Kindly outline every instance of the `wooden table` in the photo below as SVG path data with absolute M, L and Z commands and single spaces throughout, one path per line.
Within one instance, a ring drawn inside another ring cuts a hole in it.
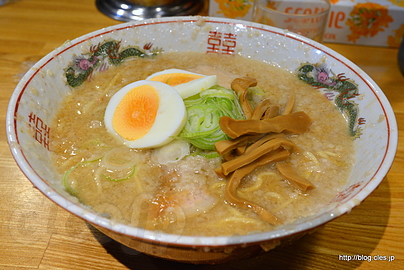
M 0 133 L 0 269 L 177 269 L 183 265 L 150 257 L 127 248 L 101 234 L 83 221 L 57 206 L 36 190 L 20 171 L 13 159 L 8 148 L 5 131 L 5 117 L 8 101 L 19 79 L 29 66 L 60 45 L 65 41 L 104 27 L 120 23 L 105 16 L 97 11 L 94 0 L 22 0 L 0 7 L 0 123 L 2 127 Z M 335 220 L 313 234 L 304 237 L 293 245 L 273 251 L 258 258 L 219 266 L 187 266 L 187 269 L 366 269 L 404 269 L 404 140 L 400 140 L 395 161 L 390 171 L 381 184 L 366 200 L 349 214 Z M 326 44 L 333 49 L 350 59 L 367 72 L 379 85 L 390 100 L 396 114 L 400 133 L 404 128 L 404 79 L 397 67 L 397 49 L 333 44 Z M 340 261 L 340 255 L 354 255 L 372 256 L 373 261 Z M 391 262 L 373 260 L 379 256 L 394 256 L 395 260 Z

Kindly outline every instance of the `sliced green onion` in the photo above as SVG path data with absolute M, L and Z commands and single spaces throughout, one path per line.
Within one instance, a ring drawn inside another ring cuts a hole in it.
M 83 165 L 81 166 L 86 166 L 97 161 L 99 161 L 102 159 L 100 158 L 97 159 L 84 161 L 79 162 L 66 171 L 63 176 L 62 181 L 66 191 L 70 194 L 74 196 L 78 193 L 71 187 L 71 186 L 68 181 L 68 178 L 71 172 L 77 168 L 78 166 Z
M 215 150 L 214 145 L 217 141 L 229 139 L 229 137 L 220 129 L 219 120 L 222 116 L 228 116 L 235 119 L 245 119 L 237 96 L 234 91 L 225 88 L 217 85 L 184 100 L 188 117 L 185 125 L 178 137 L 187 141 L 198 148 L 206 150 Z
M 107 179 L 111 181 L 118 182 L 126 180 L 130 178 L 134 175 L 136 170 L 136 166 L 134 166 L 133 165 L 132 170 L 129 175 L 123 178 L 119 178 L 119 179 L 111 177 L 107 175 L 103 174 L 102 176 L 103 176 Z
M 154 149 L 151 155 L 151 157 L 152 161 L 157 162 L 155 163 L 166 165 L 171 163 L 175 163 L 181 160 L 190 154 L 190 145 L 189 143 L 185 141 L 180 139 L 177 139 L 161 147 Z
M 254 86 L 256 87 L 251 87 L 247 90 L 251 93 L 255 95 L 257 95 L 262 96 L 265 92 L 258 86 Z
M 219 153 L 215 151 L 203 150 L 199 148 L 195 148 L 197 149 L 191 154 L 194 156 L 196 155 L 206 157 L 204 158 L 210 159 L 220 157 Z

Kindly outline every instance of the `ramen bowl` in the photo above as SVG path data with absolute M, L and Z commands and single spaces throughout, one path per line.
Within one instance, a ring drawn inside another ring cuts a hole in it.
M 397 126 L 393 111 L 383 92 L 369 76 L 349 60 L 321 44 L 285 30 L 250 22 L 229 19 L 191 16 L 162 18 L 122 24 L 99 30 L 67 42 L 47 55 L 30 69 L 17 86 L 10 100 L 7 115 L 7 133 L 10 149 L 19 167 L 36 188 L 56 204 L 93 225 L 106 235 L 127 246 L 149 255 L 175 261 L 199 264 L 205 263 L 212 264 L 251 257 L 292 242 L 309 232 L 346 213 L 359 204 L 380 184 L 393 162 L 397 145 Z M 342 101 L 343 106 L 349 104 L 350 111 L 340 107 L 349 122 L 354 141 L 356 160 L 346 185 L 340 191 L 335 191 L 335 195 L 319 212 L 290 224 L 277 227 L 271 231 L 241 235 L 212 237 L 177 235 L 143 229 L 114 221 L 82 204 L 65 190 L 60 176 L 51 163 L 50 133 L 53 132 L 51 125 L 62 99 L 78 85 L 85 84 L 89 76 L 95 81 L 105 67 L 138 56 L 127 48 L 135 48 L 143 54 L 151 54 L 157 52 L 199 52 L 209 54 L 239 55 L 258 60 L 294 72 L 304 67 L 302 79 L 323 91 L 331 102 Z M 101 65 L 96 65 L 94 55 L 108 59 Z M 312 71 L 319 65 L 328 80 Z

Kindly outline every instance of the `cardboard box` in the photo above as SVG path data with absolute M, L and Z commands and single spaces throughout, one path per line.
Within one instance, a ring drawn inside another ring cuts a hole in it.
M 333 3 L 329 14 L 328 23 L 323 38 L 323 42 L 331 42 L 355 44 L 390 47 L 399 47 L 401 40 L 404 35 L 404 1 L 400 0 L 372 0 L 368 1 L 362 0 L 331 0 Z
M 332 4 L 325 32 L 323 38 L 323 42 L 329 42 L 355 44 L 388 47 L 399 47 L 404 34 L 404 0 L 329 0 Z M 249 0 L 210 0 L 209 4 L 209 16 L 218 17 L 225 17 L 252 21 L 253 5 L 253 1 Z

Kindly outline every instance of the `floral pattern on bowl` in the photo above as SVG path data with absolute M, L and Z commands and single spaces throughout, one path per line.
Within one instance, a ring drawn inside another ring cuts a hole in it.
M 360 96 L 358 86 L 354 81 L 344 76 L 344 73 L 338 73 L 337 75 L 323 63 L 319 64 L 320 63 L 315 64 L 305 63 L 298 69 L 298 75 L 299 79 L 309 84 L 318 89 L 326 92 L 324 95 L 330 100 L 334 100 L 335 105 L 337 106 L 346 118 L 349 126 L 350 135 L 355 138 L 360 137 L 362 130 L 361 125 L 365 124 L 366 120 L 363 117 L 359 118 L 359 106 L 353 99 Z
M 129 46 L 122 49 L 121 46 L 121 41 L 111 40 L 113 41 L 105 41 L 96 45 L 92 45 L 89 52 L 83 54 L 79 57 L 75 57 L 73 60 L 73 64 L 66 68 L 65 74 L 68 85 L 72 87 L 77 87 L 92 76 L 96 72 L 101 72 L 107 70 L 110 65 L 118 66 L 118 65 L 128 58 L 137 57 L 145 58 L 157 55 L 163 51 L 161 48 L 152 48 L 153 44 L 150 42 L 145 44 L 142 49 L 135 46 Z

